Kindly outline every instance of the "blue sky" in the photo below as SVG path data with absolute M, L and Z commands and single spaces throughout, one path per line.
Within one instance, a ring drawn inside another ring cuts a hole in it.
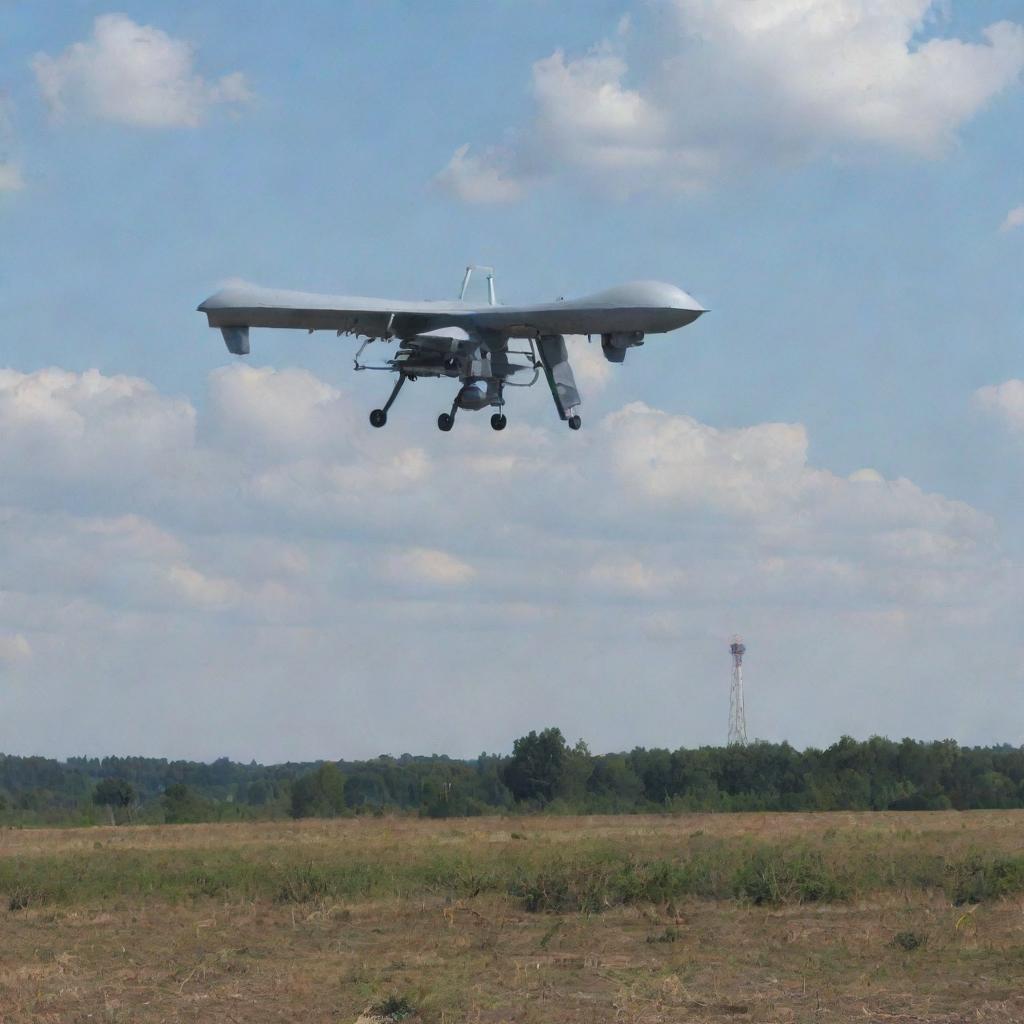
M 501 747 L 525 729 L 553 722 L 603 748 L 720 741 L 725 729 L 729 633 L 748 636 L 751 733 L 803 743 L 874 732 L 1020 742 L 1019 610 L 1024 531 L 1019 482 L 1024 405 L 1020 348 L 1024 183 L 1024 4 L 839 0 L 447 3 L 79 3 L 9 0 L 0 4 L 0 282 L 4 348 L 0 403 L 8 530 L 0 552 L 0 750 L 64 754 L 82 750 L 270 758 Z M 382 378 L 352 375 L 349 339 L 256 331 L 249 371 L 233 364 L 194 306 L 227 277 L 308 290 L 425 297 L 453 295 L 467 261 L 494 263 L 504 301 L 580 294 L 638 276 L 677 282 L 713 310 L 690 329 L 651 341 L 615 368 L 579 347 L 586 436 L 564 437 L 540 388 L 519 398 L 506 437 L 468 416 L 450 438 L 432 429 L 445 385 L 424 384 L 402 398 L 385 436 L 369 435 L 364 418 L 388 387 Z

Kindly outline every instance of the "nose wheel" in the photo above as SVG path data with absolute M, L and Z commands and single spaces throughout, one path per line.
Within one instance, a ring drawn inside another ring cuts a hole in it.
M 496 413 L 491 416 L 490 423 L 493 430 L 497 431 L 501 431 L 505 429 L 507 425 L 507 417 L 501 413 Z
M 571 430 L 577 431 L 581 428 L 582 422 L 581 418 L 577 413 L 568 418 L 568 424 Z
M 437 424 L 439 429 L 444 432 L 451 431 L 454 424 L 454 415 L 447 413 L 443 413 L 438 416 Z

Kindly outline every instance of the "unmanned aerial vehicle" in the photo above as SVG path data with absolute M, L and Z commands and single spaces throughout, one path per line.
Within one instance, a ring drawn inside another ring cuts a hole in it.
M 443 432 L 452 430 L 458 410 L 494 409 L 490 425 L 499 432 L 507 426 L 505 388 L 530 385 L 545 376 L 559 416 L 573 431 L 581 427 L 580 398 L 564 339 L 566 335 L 599 336 L 604 355 L 611 363 L 622 363 L 628 350 L 643 344 L 646 335 L 670 332 L 694 322 L 706 310 L 688 294 L 672 285 L 650 280 L 619 285 L 580 299 L 564 299 L 536 305 L 501 305 L 496 302 L 493 268 L 467 266 L 458 301 L 415 301 L 322 295 L 266 289 L 246 284 L 227 286 L 197 307 L 207 315 L 209 326 L 219 328 L 230 353 L 248 355 L 250 327 L 330 330 L 364 339 L 354 358 L 356 370 L 379 369 L 397 374 L 388 401 L 370 413 L 370 424 L 379 428 L 387 423 L 389 410 L 406 382 L 426 378 L 449 378 L 460 385 L 449 410 L 440 414 L 436 423 Z M 466 291 L 475 270 L 486 274 L 488 303 L 476 304 L 466 301 Z M 381 364 L 371 365 L 362 361 L 367 348 L 374 342 L 395 345 Z

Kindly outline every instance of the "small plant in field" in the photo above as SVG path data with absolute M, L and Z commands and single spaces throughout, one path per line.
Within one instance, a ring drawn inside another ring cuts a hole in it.
M 304 903 L 326 898 L 332 895 L 332 883 L 324 872 L 312 865 L 294 868 L 285 872 L 276 897 L 279 903 Z
M 17 889 L 9 894 L 8 901 L 8 910 L 11 912 L 16 912 L 27 908 L 33 900 L 33 895 L 28 889 Z
M 1017 894 L 1024 890 L 1024 858 L 1017 856 L 1004 856 L 992 858 L 985 858 L 978 854 L 972 854 L 963 860 L 948 864 L 946 868 L 947 880 L 947 890 L 957 906 L 984 902 Z
M 733 876 L 733 892 L 736 897 L 757 905 L 789 903 L 830 902 L 845 899 L 848 894 L 845 881 L 827 865 L 818 851 L 800 849 L 783 851 L 764 848 L 755 850 L 737 866 Z
M 667 926 L 663 932 L 657 935 L 649 935 L 646 940 L 647 944 L 664 943 L 675 943 L 681 936 L 680 930 L 672 926 Z
M 919 933 L 912 931 L 902 931 L 895 934 L 890 942 L 890 946 L 908 952 L 916 950 L 924 946 L 927 940 L 925 936 Z
M 564 921 L 559 920 L 547 930 L 541 938 L 539 944 L 542 949 L 546 949 L 549 943 L 554 937 L 564 926 Z
M 406 998 L 392 995 L 379 1004 L 371 1009 L 371 1014 L 382 1021 L 395 1022 L 405 1020 L 415 1015 L 415 1010 Z

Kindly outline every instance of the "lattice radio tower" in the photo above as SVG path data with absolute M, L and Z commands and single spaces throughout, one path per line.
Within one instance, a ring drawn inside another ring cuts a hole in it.
M 730 712 L 728 732 L 728 745 L 747 745 L 747 739 L 743 685 L 742 662 L 746 648 L 740 636 L 734 636 L 730 643 L 730 649 L 733 665 L 730 694 Z

